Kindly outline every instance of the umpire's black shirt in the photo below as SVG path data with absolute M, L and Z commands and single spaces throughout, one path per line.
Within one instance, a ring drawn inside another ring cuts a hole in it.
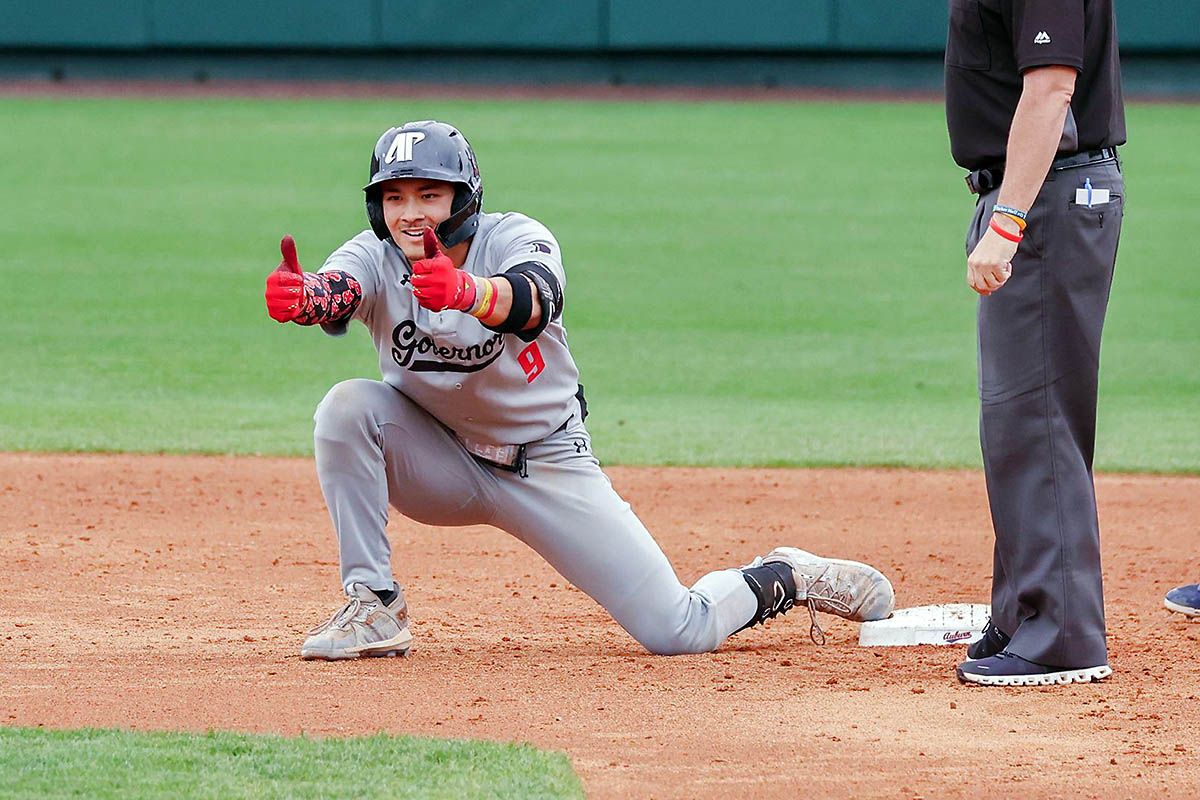
M 1004 163 L 1009 129 L 1023 88 L 1022 73 L 1031 68 L 1050 65 L 1070 66 L 1079 71 L 1059 153 L 1071 153 L 1124 144 L 1126 137 L 1113 0 L 950 0 L 950 19 L 946 51 L 946 108 L 952 155 L 959 165 L 971 171 Z

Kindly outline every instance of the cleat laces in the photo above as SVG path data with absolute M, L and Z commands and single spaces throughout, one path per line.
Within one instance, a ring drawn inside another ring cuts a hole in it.
M 375 604 L 371 602 L 364 604 L 359 597 L 351 597 L 344 607 L 334 612 L 330 618 L 310 631 L 308 635 L 314 635 L 332 627 L 348 629 L 351 623 L 357 621 L 365 621 L 366 617 Z
M 816 645 L 825 645 L 826 636 L 818 621 L 817 612 L 851 614 L 851 602 L 854 598 L 852 586 L 847 583 L 839 587 L 835 578 L 826 577 L 832 567 L 827 566 L 820 574 L 810 580 L 805 577 L 803 590 L 804 598 L 803 602 L 810 613 L 810 638 Z

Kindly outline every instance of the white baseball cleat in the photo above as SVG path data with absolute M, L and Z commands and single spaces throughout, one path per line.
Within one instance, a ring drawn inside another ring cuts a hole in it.
M 797 548 L 779 547 L 761 559 L 763 563 L 781 562 L 790 566 L 794 574 L 797 590 L 796 603 L 806 605 L 811 613 L 820 612 L 832 614 L 853 621 L 860 622 L 886 619 L 894 611 L 895 593 L 890 581 L 877 569 L 867 564 L 846 560 L 824 558 Z M 821 631 L 814 625 L 814 641 Z
M 407 607 L 402 594 L 398 594 L 390 606 L 385 606 L 376 594 L 364 584 L 355 583 L 346 588 L 348 602 L 325 622 L 310 631 L 301 649 L 301 657 L 305 659 L 339 660 L 366 657 L 404 656 L 411 648 L 413 637 L 409 629 Z

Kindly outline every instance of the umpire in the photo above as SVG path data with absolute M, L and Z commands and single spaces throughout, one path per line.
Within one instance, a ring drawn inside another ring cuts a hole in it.
M 980 296 L 977 314 L 981 445 L 995 538 L 991 623 L 956 672 L 961 681 L 987 685 L 1046 685 L 1099 680 L 1111 674 L 1107 656 L 1097 514 L 1092 476 L 1100 344 L 1123 216 L 1123 181 L 1116 148 L 1126 140 L 1113 0 L 950 0 L 950 21 L 946 53 L 946 112 L 953 159 L 969 172 L 966 183 L 978 197 L 967 239 L 967 282 Z

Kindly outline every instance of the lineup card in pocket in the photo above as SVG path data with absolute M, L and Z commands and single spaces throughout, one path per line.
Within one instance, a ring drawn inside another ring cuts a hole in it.
M 1083 205 L 1090 208 L 1094 206 L 1107 204 L 1110 200 L 1110 190 L 1106 188 L 1098 188 L 1091 186 L 1090 178 L 1085 180 L 1084 186 L 1076 189 L 1075 202 L 1078 205 Z

